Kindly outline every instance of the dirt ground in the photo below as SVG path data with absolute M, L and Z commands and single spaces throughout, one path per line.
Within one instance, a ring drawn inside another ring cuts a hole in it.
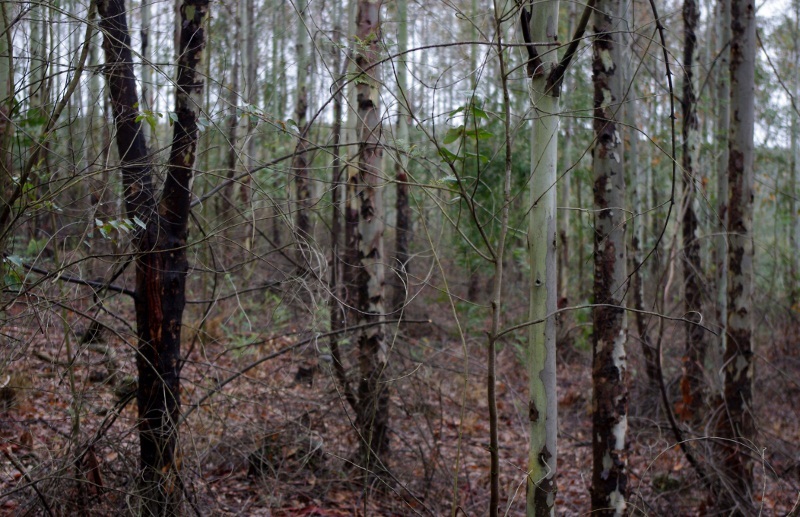
M 181 430 L 184 482 L 188 515 L 346 516 L 363 515 L 486 515 L 489 502 L 488 407 L 486 397 L 485 335 L 473 330 L 486 324 L 481 315 L 472 317 L 463 341 L 445 307 L 431 302 L 424 316 L 433 322 L 392 325 L 390 477 L 365 486 L 351 460 L 357 445 L 352 414 L 332 377 L 327 339 L 308 330 L 307 321 L 273 297 L 255 302 L 247 314 L 265 315 L 245 322 L 233 304 L 223 306 L 199 333 L 188 322 L 184 348 L 188 353 L 182 372 L 182 404 L 187 416 Z M 100 344 L 80 344 L 88 321 L 62 307 L 38 306 L 31 300 L 16 303 L 9 312 L 13 324 L 2 329 L 10 365 L 4 375 L 0 417 L 0 512 L 4 515 L 47 515 L 46 503 L 53 515 L 116 515 L 131 509 L 138 458 L 134 400 L 129 396 L 134 376 L 130 306 L 122 299 L 112 312 L 124 318 L 107 318 Z M 757 496 L 763 515 L 785 515 L 797 510 L 800 481 L 800 351 L 793 333 L 779 326 L 759 350 L 756 382 L 759 441 L 753 445 Z M 629 441 L 630 503 L 636 515 L 709 515 L 714 502 L 681 452 L 656 394 L 649 392 L 635 339 L 629 340 L 631 385 Z M 558 514 L 588 515 L 591 472 L 591 354 L 584 325 L 571 318 L 576 334 L 561 345 L 558 362 L 559 388 Z M 526 384 L 520 340 L 504 341 L 498 355 L 498 397 L 502 503 L 501 515 L 524 515 L 527 452 Z M 680 424 L 689 447 L 708 469 L 713 471 L 713 408 L 700 424 Z M 681 330 L 667 327 L 664 337 L 664 366 L 670 397 L 677 400 Z M 346 353 L 354 348 L 344 339 L 341 344 Z

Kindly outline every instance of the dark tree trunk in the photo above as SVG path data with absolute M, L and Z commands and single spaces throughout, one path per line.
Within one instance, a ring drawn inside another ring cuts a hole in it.
M 188 265 L 186 250 L 188 223 L 197 139 L 197 118 L 202 102 L 203 78 L 197 70 L 205 43 L 204 24 L 208 8 L 208 0 L 186 0 L 181 7 L 181 30 L 176 97 L 176 120 L 167 176 L 157 212 L 151 177 L 151 167 L 141 126 L 136 120 L 136 85 L 123 0 L 104 0 L 99 5 L 107 65 L 106 70 L 117 132 L 117 144 L 121 162 L 127 216 L 138 219 L 146 228 L 137 236 L 136 287 L 135 302 L 138 344 L 137 365 L 139 378 L 137 396 L 139 419 L 141 473 L 139 480 L 142 503 L 141 512 L 148 515 L 174 515 L 180 513 L 182 495 L 177 423 L 180 409 L 179 372 L 181 324 L 185 301 L 185 284 Z
M 405 303 L 407 297 L 409 265 L 409 243 L 411 235 L 411 213 L 409 200 L 408 177 L 403 161 L 399 160 L 396 163 L 396 182 L 397 186 L 396 199 L 396 226 L 395 259 L 398 272 L 395 276 L 395 288 L 393 292 L 393 300 L 391 309 L 395 311 L 401 309 Z
M 594 249 L 594 302 L 599 305 L 593 309 L 593 432 L 593 472 L 591 492 L 592 515 L 621 515 L 625 514 L 628 488 L 627 457 L 627 440 L 628 378 L 626 358 L 627 329 L 623 298 L 626 288 L 625 200 L 625 184 L 622 160 L 623 148 L 617 123 L 617 112 L 623 97 L 620 45 L 618 31 L 623 27 L 616 14 L 620 12 L 618 0 L 598 0 L 594 17 L 593 72 L 594 92 L 594 127 L 596 142 L 593 152 L 595 226 Z
M 681 382 L 682 396 L 682 416 L 687 419 L 695 419 L 700 415 L 703 404 L 703 372 L 706 353 L 704 330 L 691 322 L 699 322 L 702 311 L 702 273 L 700 257 L 700 244 L 697 238 L 698 221 L 695 209 L 695 158 L 698 123 L 696 110 L 697 102 L 694 84 L 694 72 L 696 52 L 696 30 L 699 19 L 699 10 L 695 0 L 684 0 L 683 9 L 684 33 L 684 69 L 682 111 L 683 118 L 682 133 L 682 156 L 684 199 L 682 224 L 684 291 L 684 308 L 688 320 L 685 324 L 686 342 L 686 352 L 683 360 L 684 374 Z
M 0 140 L 0 213 L 11 213 L 13 176 L 13 163 L 11 149 L 12 139 L 16 128 L 10 119 L 13 108 L 14 92 L 13 55 L 12 34 L 9 28 L 9 4 L 3 3 L 0 7 L 0 98 Z M 0 254 L 5 250 L 5 242 L 8 237 L 8 232 L 4 225 L 0 225 Z
M 126 18 L 124 0 L 103 0 L 98 3 L 99 25 L 104 34 L 103 44 L 106 60 L 104 69 L 107 79 L 116 131 L 116 140 L 122 171 L 122 179 L 126 212 L 129 217 L 136 216 L 146 224 L 154 213 L 155 201 L 151 179 L 151 166 L 141 123 L 136 121 L 138 113 L 135 107 L 138 101 L 131 48 Z
M 749 445 L 755 438 L 755 425 L 753 417 L 753 389 L 754 365 L 752 301 L 754 248 L 752 230 L 754 186 L 754 108 L 755 86 L 756 34 L 755 5 L 745 0 L 733 0 L 731 6 L 732 29 L 730 63 L 731 85 L 728 178 L 729 197 L 728 208 L 729 219 L 727 336 L 723 358 L 724 394 L 725 409 L 719 423 L 719 436 L 727 439 L 722 445 L 723 472 L 729 487 L 721 501 L 728 512 L 735 505 L 734 515 L 746 515 L 756 510 L 752 507 L 753 483 L 753 464 Z
M 397 271 L 393 276 L 393 296 L 391 310 L 396 311 L 402 309 L 407 298 L 408 283 L 409 243 L 411 236 L 411 219 L 408 183 L 408 160 L 403 149 L 398 149 L 395 163 L 396 193 L 396 210 L 395 265 Z M 407 119 L 410 113 L 407 97 L 408 93 L 407 68 L 405 57 L 401 57 L 396 66 L 398 108 L 397 131 L 398 139 L 402 145 L 407 145 L 408 133 Z M 408 50 L 408 8 L 406 0 L 399 0 L 397 4 L 397 37 L 399 54 Z M 397 316 L 403 316 L 401 311 Z

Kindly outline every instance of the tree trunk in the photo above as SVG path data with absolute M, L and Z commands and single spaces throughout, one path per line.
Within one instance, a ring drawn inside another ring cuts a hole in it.
M 257 54 L 255 50 L 256 37 L 255 33 L 254 0 L 244 0 L 240 3 L 241 35 L 240 47 L 242 51 L 242 67 L 245 80 L 244 95 L 247 104 L 252 107 L 257 104 Z M 256 140 L 255 136 L 256 122 L 253 116 L 247 115 L 246 120 L 245 142 L 243 146 L 244 158 L 244 165 L 249 173 L 257 162 Z M 239 198 L 244 210 L 250 201 L 251 180 L 250 173 L 240 181 Z M 245 238 L 244 246 L 248 251 L 251 247 L 250 236 L 252 231 L 248 223 L 244 228 Z
M 14 175 L 11 148 L 15 127 L 11 119 L 14 95 L 14 71 L 12 55 L 13 46 L 12 41 L 12 32 L 8 29 L 13 10 L 10 3 L 1 3 L 0 8 L 0 211 L 10 213 L 13 207 L 9 205 L 11 200 L 13 180 Z M 5 252 L 5 242 L 9 235 L 8 229 L 0 225 L 0 253 Z
M 683 203 L 682 232 L 684 292 L 684 309 L 687 320 L 684 325 L 686 338 L 686 349 L 683 361 L 683 377 L 681 381 L 682 403 L 682 417 L 689 419 L 695 419 L 700 416 L 703 405 L 703 375 L 706 352 L 704 331 L 702 327 L 695 324 L 700 322 L 702 313 L 703 272 L 700 261 L 700 244 L 697 236 L 698 220 L 695 208 L 695 168 L 696 164 L 698 123 L 694 73 L 696 64 L 697 46 L 696 32 L 700 14 L 696 0 L 684 0 L 682 12 L 684 25 L 684 48 L 682 110 L 682 158 L 684 198 Z
M 142 92 L 141 107 L 141 111 L 149 111 L 153 110 L 152 95 L 152 55 L 149 37 L 150 33 L 151 17 L 151 7 L 150 0 L 142 0 L 141 5 L 141 21 L 142 25 L 140 30 L 142 63 L 142 83 L 141 88 Z M 145 133 L 145 139 L 148 147 L 153 146 L 152 142 L 154 135 L 151 134 L 152 130 L 149 124 L 144 124 L 143 129 Z
M 723 504 L 739 506 L 734 513 L 745 515 L 752 511 L 753 466 L 749 444 L 755 439 L 755 425 L 752 413 L 754 365 L 752 304 L 754 247 L 752 234 L 754 183 L 754 116 L 756 37 L 756 22 L 754 5 L 744 0 L 733 0 L 731 4 L 731 17 L 732 23 L 730 72 L 731 76 L 730 127 L 728 174 L 729 182 L 729 223 L 727 340 L 723 358 L 724 398 L 726 409 L 720 421 L 719 435 L 730 440 L 725 442 L 723 471 L 731 488 L 723 499 Z
M 343 197 L 345 193 L 342 178 L 343 169 L 340 146 L 342 133 L 343 103 L 344 94 L 342 90 L 344 73 L 342 69 L 342 52 L 339 46 L 342 38 L 341 15 L 345 8 L 336 3 L 334 18 L 334 61 L 333 65 L 335 73 L 333 107 L 333 127 L 331 140 L 333 146 L 331 244 L 332 253 L 330 286 L 331 290 L 330 315 L 331 332 L 335 332 L 345 327 L 349 310 L 343 302 L 344 292 L 342 288 L 342 264 L 340 247 L 342 227 L 342 210 L 345 205 Z M 349 379 L 339 344 L 340 336 L 331 334 L 329 342 L 334 372 L 346 400 L 352 409 L 356 409 L 358 404 Z
M 796 311 L 800 312 L 800 213 L 798 213 L 796 197 L 800 180 L 800 146 L 798 146 L 798 131 L 800 131 L 800 125 L 797 112 L 791 109 L 791 162 L 789 197 L 789 233 L 790 265 L 788 282 L 789 288 L 789 300 L 791 308 Z M 796 0 L 793 3 L 795 20 L 793 30 L 793 71 L 791 89 L 796 102 L 800 97 L 800 3 Z
M 717 201 L 716 206 L 718 235 L 715 239 L 716 284 L 717 316 L 720 328 L 720 341 L 718 347 L 714 349 L 718 365 L 721 364 L 721 358 L 727 339 L 727 276 L 728 266 L 727 261 L 728 233 L 728 141 L 730 126 L 729 104 L 730 100 L 730 70 L 729 66 L 731 30 L 731 0 L 718 0 L 719 57 L 717 67 L 717 82 L 716 101 L 717 107 L 715 128 L 717 149 L 716 172 L 717 178 L 716 191 Z
M 383 185 L 381 167 L 383 152 L 381 144 L 381 117 L 379 101 L 379 76 L 377 66 L 381 51 L 380 4 L 369 0 L 359 0 L 356 21 L 356 38 L 361 43 L 357 49 L 356 66 L 360 78 L 356 85 L 359 128 L 359 149 L 357 183 L 359 202 L 357 283 L 358 293 L 358 308 L 362 324 L 381 321 L 384 317 L 384 211 L 382 195 Z M 384 469 L 380 462 L 389 453 L 388 425 L 389 387 L 382 381 L 387 364 L 388 349 L 382 324 L 361 331 L 358 338 L 360 378 L 358 393 L 359 403 L 356 418 L 357 427 L 361 435 L 361 458 L 367 471 Z
M 151 177 L 151 167 L 141 123 L 136 121 L 138 100 L 124 4 L 123 0 L 106 0 L 99 3 L 100 27 L 104 32 L 105 68 L 117 131 L 117 145 L 121 162 L 127 216 L 146 227 L 137 237 L 136 294 L 135 302 L 138 344 L 137 365 L 139 378 L 137 394 L 140 442 L 140 477 L 141 513 L 149 515 L 176 515 L 180 513 L 182 495 L 177 423 L 180 408 L 179 371 L 181 324 L 185 301 L 185 283 L 188 266 L 186 244 L 197 136 L 197 119 L 202 100 L 203 78 L 198 68 L 205 44 L 204 26 L 208 9 L 208 0 L 187 0 L 181 7 L 181 30 L 178 75 L 176 82 L 176 120 L 168 170 L 161 199 L 156 207 Z
M 530 446 L 528 464 L 527 499 L 527 516 L 552 515 L 555 508 L 557 443 L 556 344 L 556 323 L 554 315 L 558 301 L 556 232 L 557 224 L 557 179 L 559 90 L 550 84 L 550 76 L 557 64 L 557 52 L 545 52 L 542 57 L 542 64 L 534 71 L 529 69 L 534 116 L 531 133 L 531 175 L 528 249 L 531 267 L 530 280 L 530 320 L 545 320 L 529 327 L 528 357 Z M 533 42 L 557 42 L 559 4 L 558 0 L 533 5 L 530 36 Z
M 631 90 L 625 104 L 624 113 L 628 145 L 624 160 L 633 185 L 630 193 L 633 206 L 631 248 L 632 256 L 632 290 L 634 315 L 649 388 L 654 394 L 657 388 L 657 362 L 656 351 L 650 341 L 647 329 L 647 319 L 645 315 L 644 270 L 643 266 L 646 219 L 645 213 L 645 204 L 647 181 L 640 165 L 638 145 L 640 126 L 637 120 L 638 106 L 638 97 L 633 85 L 636 78 L 632 76 L 631 64 L 636 62 L 634 49 L 635 33 L 625 37 L 625 84 L 630 85 Z M 629 28 L 634 26 L 633 10 L 629 9 L 624 15 Z
M 396 196 L 396 220 L 395 265 L 397 271 L 394 277 L 393 301 L 391 309 L 395 311 L 402 309 L 407 297 L 408 283 L 409 242 L 411 235 L 411 215 L 409 199 L 408 170 L 408 158 L 405 150 L 409 147 L 407 118 L 411 116 L 407 98 L 408 94 L 407 67 L 406 59 L 403 54 L 396 62 L 398 111 L 397 120 L 397 146 L 398 150 L 395 165 L 395 174 L 397 191 Z M 397 5 L 398 27 L 398 53 L 404 53 L 408 47 L 408 29 L 407 0 L 398 0 Z
M 227 156 L 227 169 L 226 178 L 229 182 L 224 188 L 220 197 L 222 208 L 220 212 L 224 226 L 229 227 L 232 223 L 231 219 L 234 215 L 236 202 L 235 183 L 233 179 L 236 175 L 239 154 L 238 143 L 239 125 L 240 71 L 240 42 L 241 20 L 235 12 L 230 14 L 233 28 L 231 38 L 233 44 L 230 60 L 232 61 L 227 84 L 227 100 L 228 104 L 227 127 L 227 141 L 225 145 Z
M 300 133 L 295 151 L 292 167 L 295 178 L 296 204 L 294 208 L 298 245 L 302 262 L 302 249 L 305 245 L 306 241 L 312 238 L 310 216 L 311 204 L 311 193 L 308 146 L 308 127 L 307 120 L 308 98 L 308 50 L 309 42 L 306 11 L 307 7 L 306 0 L 297 0 L 297 9 L 299 14 L 296 38 L 297 70 L 297 83 L 295 113 L 297 125 Z
M 625 189 L 622 142 L 617 124 L 617 110 L 623 99 L 623 78 L 620 55 L 619 0 L 598 0 L 594 16 L 593 71 L 594 93 L 594 128 L 596 141 L 593 154 L 595 227 L 594 252 L 594 302 L 599 305 L 593 309 L 593 474 L 591 491 L 592 513 L 599 515 L 621 515 L 625 513 L 628 485 L 626 436 L 628 399 L 626 352 L 627 328 L 623 297 L 626 290 Z
M 572 158 L 574 125 L 572 117 L 567 117 L 562 121 L 563 145 L 561 175 L 558 182 L 558 207 L 561 211 L 557 213 L 558 237 L 558 302 L 561 307 L 569 305 L 570 277 L 568 273 L 570 261 L 570 249 L 568 236 L 570 229 L 571 210 L 566 209 L 570 206 L 572 173 L 573 165 Z M 578 14 L 576 3 L 569 3 L 569 15 L 567 34 L 572 35 Z M 557 343 L 564 334 L 566 314 L 560 317 Z M 565 76 L 565 91 L 570 92 L 574 81 L 572 72 Z

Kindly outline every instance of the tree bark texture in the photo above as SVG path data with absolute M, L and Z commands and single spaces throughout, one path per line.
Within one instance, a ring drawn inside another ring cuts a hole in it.
M 358 257 L 357 268 L 358 308 L 361 324 L 383 320 L 384 309 L 384 209 L 382 196 L 383 180 L 381 168 L 383 151 L 380 141 L 381 123 L 378 70 L 376 66 L 380 58 L 380 3 L 370 0 L 359 0 L 356 21 L 356 36 L 360 48 L 357 53 L 356 66 L 359 79 L 356 84 L 359 143 L 358 170 L 356 180 L 359 209 L 357 241 Z M 386 369 L 388 349 L 382 324 L 361 331 L 358 338 L 360 379 L 358 390 L 357 426 L 361 434 L 362 458 L 368 471 L 389 452 L 388 428 L 389 388 L 382 380 Z
M 726 498 L 731 505 L 735 503 L 738 507 L 735 513 L 744 515 L 749 512 L 752 499 L 753 466 L 748 445 L 755 439 L 755 426 L 752 412 L 754 364 L 752 301 L 753 279 L 753 236 L 752 232 L 754 183 L 754 108 L 755 86 L 756 34 L 755 4 L 745 0 L 732 0 L 731 5 L 732 28 L 730 66 L 731 84 L 729 154 L 728 170 L 729 190 L 728 208 L 729 220 L 727 339 L 723 358 L 724 394 L 725 410 L 720 421 L 719 436 L 732 440 L 724 443 L 723 470 L 737 497 Z
M 798 131 L 800 131 L 800 123 L 796 110 L 791 111 L 791 162 L 789 197 L 789 222 L 790 263 L 788 284 L 789 288 L 789 301 L 791 308 L 795 311 L 800 312 L 800 216 L 798 212 L 796 196 L 800 182 L 800 145 L 798 145 Z M 800 1 L 794 0 L 793 5 L 794 10 L 793 45 L 793 70 L 791 88 L 794 99 L 800 98 Z
M 298 0 L 297 5 L 298 15 L 298 23 L 296 39 L 297 68 L 297 82 L 295 112 L 297 125 L 300 133 L 294 155 L 292 167 L 295 178 L 296 197 L 295 216 L 298 244 L 302 250 L 303 242 L 312 237 L 311 232 L 310 212 L 311 208 L 311 192 L 309 164 L 307 115 L 308 105 L 308 50 L 309 42 L 308 29 L 306 25 L 307 15 L 306 16 L 307 5 L 305 0 Z
M 226 178 L 229 182 L 223 190 L 220 200 L 222 208 L 220 214 L 224 224 L 228 225 L 232 223 L 231 219 L 234 214 L 235 198 L 235 183 L 232 179 L 236 176 L 237 164 L 239 156 L 238 143 L 239 110 L 238 105 L 240 93 L 240 42 L 239 33 L 241 29 L 241 20 L 235 15 L 229 14 L 233 19 L 233 30 L 231 36 L 233 50 L 230 57 L 231 65 L 227 87 L 228 114 L 226 123 L 227 129 L 227 167 Z
M 391 309 L 394 311 L 401 310 L 407 298 L 408 284 L 409 243 L 411 235 L 411 214 L 409 198 L 408 172 L 408 160 L 404 148 L 408 146 L 408 125 L 407 120 L 410 114 L 407 98 L 409 94 L 407 66 L 405 57 L 400 57 L 397 62 L 396 67 L 398 95 L 397 136 L 399 150 L 395 162 L 396 196 L 396 211 L 395 266 L 398 270 L 394 276 L 393 299 Z M 404 53 L 408 47 L 408 29 L 407 0 L 398 0 L 397 5 L 398 27 L 398 53 Z
M 625 187 L 623 164 L 623 147 L 617 123 L 617 112 L 623 99 L 623 75 L 621 67 L 619 0 L 598 0 L 594 14 L 593 71 L 594 93 L 594 130 L 596 140 L 593 155 L 595 227 L 594 250 L 594 304 L 601 304 L 593 309 L 593 472 L 591 494 L 593 515 L 621 515 L 625 513 L 628 488 L 627 457 L 627 442 L 628 376 L 626 358 L 627 328 L 623 296 L 626 290 Z
M 342 229 L 342 212 L 344 205 L 345 187 L 342 183 L 343 163 L 341 156 L 341 148 L 343 100 L 343 79 L 338 74 L 334 83 L 332 142 L 333 148 L 332 181 L 331 248 L 332 252 L 330 286 L 331 291 L 330 322 L 332 332 L 344 328 L 347 324 L 348 308 L 344 302 L 345 291 L 342 287 L 342 263 L 340 246 Z M 340 336 L 331 334 L 329 342 L 335 376 L 350 407 L 356 410 L 357 400 L 349 380 L 339 344 Z M 337 47 L 340 43 L 342 34 L 341 19 L 343 7 L 335 7 L 333 40 Z M 342 53 L 338 48 L 335 50 L 333 67 L 336 74 L 341 70 Z
M 12 209 L 11 202 L 13 179 L 12 141 L 15 130 L 15 126 L 11 119 L 14 96 L 14 71 L 12 55 L 13 45 L 9 22 L 12 15 L 11 5 L 3 2 L 0 6 L 0 212 L 10 213 Z M 5 242 L 9 233 L 7 228 L 0 227 L 0 254 L 5 250 Z
M 731 0 L 718 0 L 719 55 L 717 69 L 716 119 L 715 126 L 716 139 L 718 151 L 716 165 L 717 182 L 716 187 L 717 202 L 716 206 L 719 234 L 715 239 L 717 317 L 720 325 L 720 342 L 715 349 L 716 363 L 721 365 L 721 358 L 727 338 L 726 332 L 727 318 L 727 274 L 728 268 L 727 259 L 728 237 L 728 142 L 730 126 L 730 72 Z
M 187 232 L 198 131 L 197 120 L 202 101 L 203 78 L 199 68 L 205 43 L 204 27 L 208 11 L 208 0 L 187 0 L 181 6 L 180 48 L 176 86 L 176 119 L 167 175 L 157 208 L 152 186 L 151 169 L 141 124 L 136 121 L 136 85 L 123 0 L 105 0 L 98 5 L 104 37 L 107 76 L 117 132 L 117 144 L 121 162 L 127 217 L 137 217 L 146 227 L 137 237 L 136 286 L 135 302 L 138 344 L 137 367 L 139 375 L 137 397 L 139 421 L 141 474 L 139 478 L 142 513 L 149 515 L 179 515 L 182 497 L 177 422 L 180 409 L 179 372 L 181 324 L 185 301 L 185 283 L 188 266 L 186 250 Z
M 530 446 L 528 464 L 527 497 L 527 516 L 549 516 L 554 514 L 556 493 L 557 427 L 556 360 L 556 324 L 555 315 L 558 300 L 557 265 L 557 178 L 559 90 L 550 85 L 549 77 L 557 64 L 557 52 L 543 53 L 541 66 L 533 72 L 530 85 L 534 111 L 531 134 L 531 179 L 528 242 L 531 267 L 529 312 L 531 320 L 546 320 L 529 327 L 528 346 L 529 406 Z M 557 43 L 559 1 L 551 0 L 533 6 L 530 32 L 532 41 Z
M 645 306 L 644 279 L 644 254 L 646 219 L 645 211 L 647 192 L 647 169 L 642 170 L 639 158 L 639 148 L 638 99 L 636 92 L 632 90 L 625 105 L 624 111 L 628 144 L 625 163 L 629 176 L 632 180 L 631 196 L 633 207 L 631 246 L 633 271 L 631 273 L 633 306 L 636 311 L 634 315 L 649 388 L 654 392 L 657 388 L 658 371 L 657 353 L 649 338 L 647 326 L 649 321 L 643 312 L 647 310 Z M 633 85 L 635 80 L 631 64 L 636 62 L 634 48 L 636 35 L 625 38 L 626 85 Z M 634 27 L 633 10 L 629 9 L 625 15 L 629 27 Z M 645 155 L 644 160 L 649 166 L 650 162 Z
M 698 123 L 697 112 L 697 99 L 695 89 L 695 66 L 697 66 L 697 39 L 696 35 L 700 14 L 696 0 L 684 0 L 682 12 L 684 27 L 684 47 L 682 107 L 682 158 L 684 199 L 683 204 L 682 232 L 684 296 L 684 308 L 687 320 L 684 325 L 686 338 L 686 348 L 683 360 L 683 377 L 681 381 L 682 402 L 680 414 L 684 419 L 694 419 L 699 416 L 703 405 L 703 376 L 706 351 L 706 342 L 703 328 L 693 323 L 700 323 L 702 312 L 703 272 L 701 267 L 700 244 L 697 237 L 698 221 L 695 205 L 696 192 L 695 171 L 696 164 Z

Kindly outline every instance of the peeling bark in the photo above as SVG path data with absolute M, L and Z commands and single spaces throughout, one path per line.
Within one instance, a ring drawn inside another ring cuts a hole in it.
M 356 284 L 358 292 L 357 305 L 361 325 L 384 319 L 384 210 L 382 192 L 384 182 L 381 169 L 383 148 L 380 142 L 381 122 L 379 99 L 378 63 L 381 37 L 380 3 L 369 0 L 359 0 L 356 21 L 356 36 L 360 46 L 356 59 L 356 68 L 360 78 L 356 83 L 357 118 L 359 122 L 359 146 L 358 171 L 352 180 L 358 197 L 357 260 Z M 360 331 L 358 340 L 360 380 L 358 388 L 357 427 L 361 435 L 361 458 L 368 472 L 379 472 L 384 469 L 381 462 L 389 452 L 388 426 L 389 386 L 382 381 L 386 369 L 388 349 L 382 324 Z
M 605 305 L 593 308 L 593 472 L 591 492 L 592 513 L 599 515 L 621 515 L 625 513 L 628 487 L 626 431 L 628 402 L 628 376 L 626 360 L 627 327 L 623 297 L 626 288 L 625 201 L 625 183 L 622 159 L 623 147 L 617 126 L 617 112 L 623 97 L 623 75 L 619 67 L 621 47 L 619 39 L 620 22 L 616 14 L 620 12 L 618 0 L 599 0 L 594 15 L 593 71 L 594 93 L 594 126 L 596 141 L 593 153 L 595 226 L 594 303 Z
M 723 374 L 725 411 L 719 422 L 719 436 L 730 439 L 723 444 L 723 472 L 732 490 L 723 493 L 722 504 L 728 508 L 736 506 L 734 513 L 744 515 L 752 511 L 753 466 L 748 445 L 755 439 L 755 425 L 752 413 L 754 365 L 752 301 L 753 279 L 753 236 L 752 231 L 754 186 L 754 116 L 756 37 L 755 5 L 747 0 L 733 0 L 731 4 L 732 30 L 730 64 L 731 84 L 728 177 L 729 196 L 728 200 L 729 222 L 727 336 L 723 359 Z

